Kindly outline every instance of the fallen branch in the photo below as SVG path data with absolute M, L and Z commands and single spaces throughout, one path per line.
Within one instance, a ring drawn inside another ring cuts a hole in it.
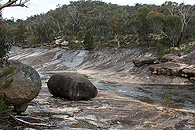
M 31 123 L 23 120 L 15 117 L 14 115 L 10 114 L 8 115 L 16 121 L 30 126 L 37 126 L 50 127 L 56 127 L 53 125 L 41 124 L 35 123 Z

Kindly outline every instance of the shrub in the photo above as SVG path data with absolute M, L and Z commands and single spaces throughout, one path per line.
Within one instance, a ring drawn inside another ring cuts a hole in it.
M 40 42 L 40 40 L 34 36 L 30 36 L 29 40 L 28 41 L 28 46 L 31 47 L 35 45 L 35 44 L 39 44 Z
M 0 20 L 0 65 L 2 68 L 3 63 L 8 63 L 8 56 L 7 54 L 10 49 L 11 45 L 10 42 L 11 42 L 8 35 L 7 27 L 5 23 L 6 22 L 4 22 Z
M 77 40 L 83 40 L 84 35 L 85 35 L 83 31 L 79 31 L 76 36 Z
M 86 50 L 93 50 L 95 47 L 92 33 L 88 30 L 85 35 L 84 40 L 84 46 Z
M 5 103 L 5 102 L 1 97 L 0 102 L 0 117 L 2 117 L 8 109 L 8 107 Z

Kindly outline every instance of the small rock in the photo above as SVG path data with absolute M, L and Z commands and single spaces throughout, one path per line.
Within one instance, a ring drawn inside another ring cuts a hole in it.
M 52 75 L 47 84 L 49 91 L 53 96 L 65 98 L 70 100 L 74 100 L 89 99 L 93 98 L 97 96 L 97 89 L 88 79 L 77 73 L 63 73 L 59 74 Z

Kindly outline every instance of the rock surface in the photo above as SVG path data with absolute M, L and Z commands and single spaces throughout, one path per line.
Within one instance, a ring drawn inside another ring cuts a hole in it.
M 59 74 L 52 75 L 48 82 L 47 84 L 49 89 L 50 93 L 57 97 L 62 97 L 70 100 L 74 100 L 89 99 L 93 98 L 97 96 L 97 90 L 95 86 L 87 79 L 81 75 L 77 73 L 63 73 Z
M 167 62 L 165 63 L 158 64 L 154 65 L 150 65 L 149 68 L 149 69 L 153 74 L 157 74 L 161 75 L 159 74 L 168 75 L 177 76 L 181 76 L 182 72 L 183 69 L 189 66 L 185 64 L 183 64 L 172 62 Z
M 37 71 L 31 67 L 27 65 L 21 63 L 17 61 L 10 61 L 10 66 L 12 66 L 16 67 L 15 71 L 13 76 L 14 80 L 9 88 L 2 88 L 0 92 L 0 98 L 2 98 L 9 104 L 15 106 L 15 110 L 18 112 L 22 112 L 26 110 L 27 106 L 27 103 L 33 100 L 39 93 L 41 89 L 41 80 L 39 75 Z M 7 68 L 7 66 L 2 69 L 1 68 L 0 73 L 2 73 L 2 71 Z M 2 87 L 1 85 L 0 87 Z
M 46 84 L 43 84 L 41 92 L 29 105 L 30 106 L 27 110 L 27 115 L 18 118 L 28 121 L 30 118 L 30 122 L 35 123 L 50 125 L 55 125 L 55 127 L 36 127 L 33 129 L 62 130 L 71 130 L 75 129 L 82 130 L 141 130 L 191 130 L 195 129 L 195 113 L 194 111 L 179 109 L 167 108 L 159 105 L 155 105 L 149 104 L 128 98 L 124 96 L 117 93 L 104 91 L 98 91 L 98 95 L 93 99 L 89 101 L 69 101 L 65 99 L 53 97 L 48 91 Z M 7 127 L 10 122 L 6 122 L 6 120 L 2 120 L 6 125 L 3 126 Z M 1 130 L 1 124 L 0 127 Z
M 145 64 L 154 64 L 154 63 L 156 59 L 155 58 L 147 57 L 139 57 L 135 59 L 134 58 L 133 62 L 135 66 L 140 67 Z
M 168 54 L 162 57 L 161 61 L 165 63 L 155 64 L 157 65 L 151 65 L 149 66 L 149 70 L 154 74 L 160 74 L 158 75 L 164 74 L 162 75 L 182 76 L 182 77 L 194 79 L 193 77 L 195 77 L 195 51 L 186 55 L 179 57 L 173 54 Z M 191 81 L 193 81 L 192 79 Z
M 84 50 L 69 50 L 58 48 L 49 49 L 31 48 L 22 49 L 20 48 L 13 48 L 10 52 L 10 59 L 18 60 L 23 63 L 30 65 L 34 68 L 40 73 L 47 71 L 75 71 L 82 74 L 101 80 L 108 82 L 116 82 L 124 84 L 139 84 L 150 85 L 148 84 L 157 85 L 193 85 L 193 83 L 190 83 L 188 79 L 186 78 L 175 76 L 157 75 L 151 74 L 148 70 L 148 66 L 144 66 L 138 67 L 135 66 L 132 61 L 138 57 L 144 57 L 157 56 L 152 53 L 142 49 L 131 49 L 133 50 L 125 49 L 112 49 L 93 51 L 89 52 Z
M 190 65 L 195 65 L 195 51 L 194 51 L 190 53 L 182 56 L 177 59 L 176 62 L 181 63 L 187 64 Z
M 189 66 L 182 70 L 182 76 L 185 77 L 189 78 L 194 77 L 195 77 L 195 65 L 190 65 L 192 66 Z
M 161 62 L 164 62 L 162 63 L 172 61 L 178 59 L 179 57 L 179 56 L 172 54 L 168 54 L 164 55 L 161 59 Z

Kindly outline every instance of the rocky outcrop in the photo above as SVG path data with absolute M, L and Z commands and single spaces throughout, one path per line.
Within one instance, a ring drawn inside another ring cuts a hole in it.
M 180 57 L 173 54 L 168 54 L 162 57 L 161 61 L 166 63 L 155 64 L 157 65 L 151 65 L 149 66 L 149 70 L 154 74 L 159 74 L 167 75 L 180 76 L 191 79 L 191 81 L 194 81 L 195 73 L 195 52 L 192 52 L 188 54 Z
M 65 98 L 70 100 L 74 100 L 89 99 L 93 98 L 97 96 L 97 90 L 95 86 L 87 79 L 81 75 L 77 73 L 63 73 L 59 74 L 56 74 L 52 76 L 51 77 L 48 82 L 48 84 L 47 82 L 48 88 L 51 94 L 53 94 L 53 96 Z
M 161 62 L 164 62 L 162 63 L 172 61 L 178 59 L 179 57 L 179 56 L 172 54 L 168 54 L 164 55 L 161 59 Z
M 133 62 L 135 66 L 139 67 L 145 64 L 154 64 L 154 63 L 156 59 L 157 58 L 145 57 L 139 57 L 135 59 L 134 58 Z
M 182 76 L 187 78 L 194 77 L 195 77 L 195 65 L 190 65 L 192 66 L 189 66 L 182 70 Z
M 0 89 L 1 87 L 0 94 L 0 98 L 3 98 L 6 102 L 7 103 L 14 106 L 16 111 L 19 112 L 24 112 L 28 106 L 27 103 L 31 101 L 39 94 L 41 87 L 41 82 L 40 77 L 37 71 L 31 67 L 27 65 L 21 63 L 17 61 L 10 61 L 10 66 L 16 67 L 15 68 L 15 70 L 13 74 L 13 79 L 14 79 L 11 85 L 7 88 L 3 88 L 3 83 L 0 83 Z M 2 69 L 0 69 L 0 73 L 2 73 L 6 68 L 7 70 L 8 66 L 6 66 Z
M 184 63 L 190 65 L 195 65 L 195 51 L 192 52 L 186 55 L 184 55 L 180 57 L 175 61 L 179 63 Z
M 163 63 L 155 65 L 151 65 L 150 64 L 149 69 L 153 74 L 157 74 L 170 75 L 177 76 L 181 76 L 182 72 L 182 70 L 186 68 L 187 67 L 189 66 L 185 64 L 183 64 L 172 62 L 165 62 L 167 63 Z

